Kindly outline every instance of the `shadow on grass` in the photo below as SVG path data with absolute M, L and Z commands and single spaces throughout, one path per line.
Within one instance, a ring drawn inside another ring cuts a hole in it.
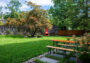
M 23 43 L 17 43 L 5 45 L 0 46 L 0 63 L 22 63 L 22 62 L 34 57 L 35 57 L 39 55 L 45 53 L 43 52 L 47 52 L 48 48 L 47 50 L 46 45 L 53 45 L 51 44 L 53 43 L 48 40 L 40 40 L 36 41 L 32 41 Z
M 6 37 L 7 38 L 24 38 L 24 36 L 20 35 L 0 35 L 0 38 Z

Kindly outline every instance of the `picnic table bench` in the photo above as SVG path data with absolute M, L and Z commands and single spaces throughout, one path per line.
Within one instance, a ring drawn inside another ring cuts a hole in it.
M 76 45 L 72 45 L 66 44 L 58 44 L 59 46 L 63 46 L 72 47 L 76 47 Z M 80 47 L 82 46 L 77 46 Z
M 53 46 L 54 44 L 57 45 L 57 43 L 61 42 L 61 43 L 75 44 L 76 42 L 75 41 L 68 41 L 68 40 L 50 40 L 53 41 Z M 90 42 L 87 44 L 90 45 Z M 56 44 L 55 43 L 56 43 Z
M 72 47 L 74 48 L 77 47 L 75 44 L 76 42 L 75 41 L 67 41 L 67 40 L 51 40 L 53 42 L 53 46 L 46 46 L 48 48 L 50 54 L 51 54 L 51 49 L 62 50 L 66 53 L 66 51 L 69 51 L 69 52 L 78 52 L 77 50 L 74 49 L 71 49 Z M 78 47 L 81 47 L 81 45 L 78 46 Z M 60 46 L 64 46 L 64 47 L 60 47 Z M 87 44 L 90 45 L 90 43 Z M 60 44 L 59 44 L 60 43 Z M 65 48 L 66 47 L 66 48 Z M 69 48 L 68 48 L 69 47 Z
M 45 46 L 47 47 L 49 52 L 47 53 L 51 54 L 51 49 L 61 50 L 65 51 L 63 52 L 66 53 L 66 51 L 75 52 L 73 51 L 77 52 L 77 50 L 71 49 L 69 49 L 61 47 L 49 46 Z

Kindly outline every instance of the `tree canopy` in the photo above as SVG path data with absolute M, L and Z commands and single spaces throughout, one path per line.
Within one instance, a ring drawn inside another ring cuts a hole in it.
M 51 29 L 52 25 L 51 26 L 50 22 L 47 17 L 47 12 L 38 5 L 35 4 L 31 2 L 27 2 L 30 7 L 31 8 L 33 9 L 28 12 L 24 13 L 23 12 L 20 14 L 20 18 L 15 19 L 17 18 L 8 18 L 6 23 L 4 24 L 7 26 L 11 26 L 12 28 L 12 26 L 17 28 L 18 30 L 22 30 L 22 32 L 30 33 L 32 35 L 30 36 L 35 36 L 36 33 L 41 33 L 46 29 L 44 28 Z
M 88 0 L 85 1 L 81 0 L 75 1 L 77 0 L 66 0 L 68 1 L 64 0 L 52 0 L 54 4 L 55 5 L 51 7 L 49 11 L 49 13 L 51 17 L 50 17 L 52 24 L 56 25 L 57 26 L 61 29 L 65 29 L 63 30 L 71 28 L 72 29 L 80 29 L 78 30 L 82 29 L 81 30 L 88 28 L 86 29 L 89 29 L 88 25 L 90 24 L 88 24 L 89 22 L 88 18 L 89 20 L 88 15 L 88 9 L 89 7 L 87 3 L 88 3 Z
M 10 0 L 10 2 L 8 3 L 6 8 L 9 9 L 10 13 L 3 18 L 7 19 L 8 17 L 13 18 L 19 18 L 19 14 L 18 13 L 20 12 L 20 8 L 21 4 L 19 1 L 20 0 Z

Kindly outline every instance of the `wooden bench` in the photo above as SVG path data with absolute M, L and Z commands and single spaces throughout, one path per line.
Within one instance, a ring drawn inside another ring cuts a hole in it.
M 66 54 L 66 51 L 73 52 L 79 52 L 79 51 L 72 49 L 60 47 L 50 46 L 45 46 L 47 47 L 49 52 L 47 53 L 51 54 L 51 49 L 61 50 L 65 51 Z M 84 52 L 80 52 L 82 53 L 87 52 L 85 53 L 90 53 L 90 52 L 82 51 Z
M 75 42 L 76 41 L 72 41 L 64 40 L 52 40 L 50 41 L 57 42 L 68 43 L 74 44 Z M 88 42 L 88 45 L 90 45 L 90 42 Z
M 70 49 L 59 47 L 51 46 L 47 46 L 47 48 L 49 48 L 61 50 L 68 51 L 72 51 L 72 52 L 76 50 Z
M 67 48 L 60 47 L 50 46 L 45 46 L 47 47 L 49 52 L 47 53 L 51 54 L 51 49 L 61 50 L 65 51 L 63 52 L 66 53 L 66 51 L 73 52 L 78 52 L 76 50 Z
M 78 52 L 78 51 L 74 49 L 77 49 L 79 47 L 83 47 L 79 45 L 77 48 L 77 45 L 73 45 L 77 43 L 74 41 L 61 40 L 50 40 L 54 42 L 52 43 L 55 45 L 51 46 L 46 46 L 48 49 L 51 55 L 51 49 L 62 50 L 66 52 L 66 51 L 73 52 Z M 69 47 L 73 47 L 73 49 L 71 48 L 67 48 Z M 60 46 L 65 46 L 63 47 L 58 47 Z M 58 43 L 61 42 L 60 44 Z M 88 43 L 89 44 L 90 46 L 90 43 Z M 64 44 L 63 45 L 63 43 L 64 43 Z
M 76 45 L 72 45 L 66 44 L 57 44 L 60 46 L 72 47 L 76 47 Z M 82 46 L 77 46 L 80 47 Z
M 76 43 L 74 41 L 62 40 L 50 40 L 54 42 L 58 42 L 69 43 Z

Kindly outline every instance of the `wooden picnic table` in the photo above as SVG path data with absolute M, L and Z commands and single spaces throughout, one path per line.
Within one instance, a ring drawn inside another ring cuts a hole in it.
M 57 52 L 57 50 L 60 50 L 63 51 L 64 54 L 66 54 L 66 51 L 69 51 L 69 52 L 79 52 L 78 48 L 80 47 L 81 48 L 82 46 L 78 44 L 78 46 L 76 45 L 75 44 L 76 44 L 75 41 L 68 41 L 68 40 L 51 40 L 53 42 L 53 46 L 47 46 L 48 49 L 48 51 L 51 51 L 49 52 L 51 54 L 52 50 L 54 50 L 55 49 L 56 51 L 53 52 Z M 90 43 L 88 43 L 89 44 L 88 46 L 90 47 L 89 45 L 90 45 Z M 81 52 L 82 54 L 83 52 Z M 87 53 L 89 53 L 88 51 Z M 59 42 L 60 42 L 60 45 Z M 64 46 L 62 47 L 62 46 Z M 64 43 L 64 44 L 63 44 Z M 75 43 L 75 44 L 74 44 Z
M 59 42 L 60 43 L 66 43 L 71 44 L 69 43 L 73 44 L 76 43 L 74 41 L 70 41 L 64 40 L 50 40 L 53 42 L 53 46 L 57 46 Z
M 74 37 L 65 37 L 68 41 L 69 39 L 69 41 L 74 39 Z M 75 37 L 79 39 L 81 37 Z
M 68 43 L 71 44 L 69 43 L 74 44 L 75 42 L 76 41 L 71 41 L 65 40 L 50 40 L 53 41 L 53 45 L 56 44 L 56 46 L 58 42 L 67 43 Z M 87 44 L 90 45 L 90 42 Z M 54 42 L 55 42 L 55 43 L 54 44 Z
M 58 42 L 69 43 L 76 43 L 74 41 L 70 41 L 64 40 L 50 40 L 54 42 Z

